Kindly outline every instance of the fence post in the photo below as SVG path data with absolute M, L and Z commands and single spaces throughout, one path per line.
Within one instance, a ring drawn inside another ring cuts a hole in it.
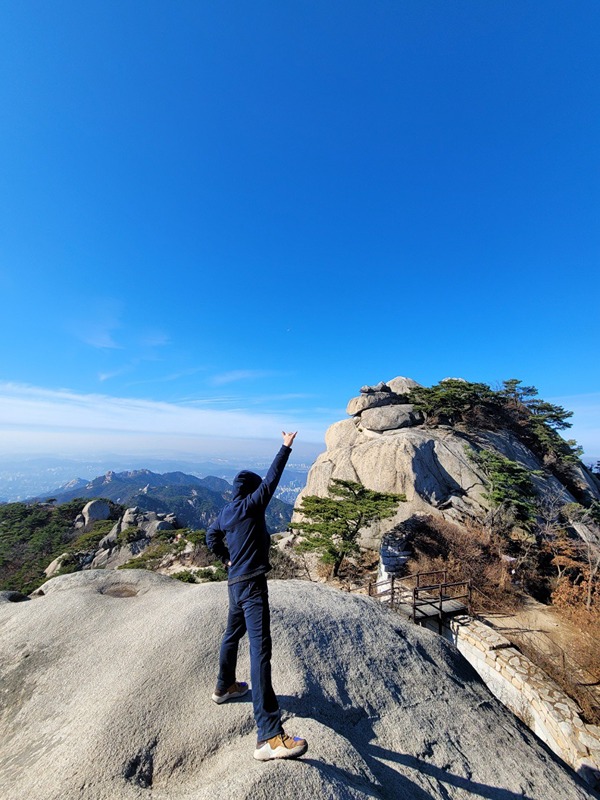
M 392 575 L 391 580 L 391 608 L 393 611 L 394 605 L 394 591 L 395 577 L 396 576 Z

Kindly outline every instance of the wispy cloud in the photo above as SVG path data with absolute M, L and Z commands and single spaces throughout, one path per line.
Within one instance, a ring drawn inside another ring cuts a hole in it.
M 190 441 L 209 437 L 263 439 L 277 439 L 280 431 L 292 425 L 302 428 L 304 441 L 322 442 L 325 429 L 331 420 L 290 419 L 284 414 L 252 412 L 244 409 L 203 408 L 193 405 L 151 401 L 143 399 L 111 397 L 105 394 L 80 394 L 66 390 L 55 390 L 14 383 L 0 383 L 0 429 L 15 442 L 20 435 L 27 437 L 40 434 L 57 434 L 75 436 L 110 436 L 113 443 L 134 435 L 143 439 L 148 450 L 154 445 L 164 447 L 166 441 Z
M 276 375 L 277 373 L 273 371 L 259 370 L 234 370 L 215 375 L 210 379 L 210 383 L 215 386 L 223 385 L 235 382 L 249 380 L 259 379 Z
M 121 349 L 121 345 L 116 342 L 113 336 L 113 330 L 119 326 L 106 323 L 87 324 L 87 330 L 82 330 L 80 337 L 85 343 L 95 348 L 104 349 Z
M 158 330 L 147 332 L 140 337 L 140 344 L 144 347 L 162 347 L 168 345 L 170 342 L 170 337 L 165 332 Z
M 71 333 L 86 344 L 99 349 L 121 349 L 122 345 L 116 341 L 114 334 L 122 325 L 121 321 L 122 305 L 119 301 L 113 298 L 97 298 L 96 300 L 85 303 L 85 310 L 74 314 L 67 326 Z
M 196 374 L 206 369 L 203 367 L 193 367 L 164 375 L 146 379 L 129 382 L 127 386 L 135 386 L 147 384 L 173 382 Z
M 111 371 L 103 372 L 98 373 L 98 381 L 103 382 L 118 377 L 129 372 L 133 369 L 135 365 L 130 364 Z

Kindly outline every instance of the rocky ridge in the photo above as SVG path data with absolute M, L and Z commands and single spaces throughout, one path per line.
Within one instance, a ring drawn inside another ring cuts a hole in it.
M 486 497 L 486 481 L 481 469 L 467 454 L 466 448 L 492 450 L 529 469 L 538 494 L 551 490 L 565 503 L 574 502 L 575 498 L 568 488 L 546 470 L 538 457 L 510 430 L 462 430 L 449 425 L 425 427 L 423 415 L 410 402 L 409 391 L 420 384 L 410 378 L 397 377 L 373 386 L 363 386 L 358 396 L 350 400 L 347 407 L 349 417 L 330 426 L 325 435 L 326 451 L 319 455 L 309 473 L 307 484 L 297 501 L 296 508 L 305 495 L 326 496 L 329 484 L 335 478 L 360 482 L 371 490 L 406 494 L 407 502 L 400 504 L 396 516 L 372 527 L 363 538 L 363 545 L 378 548 L 383 534 L 413 517 L 421 515 L 439 516 L 453 522 L 463 523 L 467 520 L 481 520 L 490 509 L 490 502 Z M 574 480 L 581 491 L 600 501 L 600 489 L 581 464 L 573 467 Z M 593 535 L 581 525 L 578 531 L 583 538 Z

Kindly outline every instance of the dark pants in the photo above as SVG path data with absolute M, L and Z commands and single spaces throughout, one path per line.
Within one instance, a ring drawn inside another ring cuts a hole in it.
M 282 732 L 281 714 L 271 681 L 271 654 L 270 615 L 266 575 L 261 576 L 229 585 L 229 610 L 227 628 L 223 637 L 220 653 L 220 665 L 217 686 L 219 690 L 226 690 L 236 681 L 236 671 L 238 644 L 244 633 L 248 632 L 250 652 L 252 692 L 254 715 L 258 730 L 258 740 L 265 740 Z

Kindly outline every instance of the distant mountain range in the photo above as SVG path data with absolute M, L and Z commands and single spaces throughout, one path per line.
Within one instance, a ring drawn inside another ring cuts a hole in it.
M 32 498 L 27 502 L 44 501 L 52 496 L 60 504 L 79 498 L 104 498 L 129 507 L 136 506 L 145 511 L 174 513 L 182 526 L 194 528 L 206 528 L 232 496 L 233 486 L 225 480 L 214 476 L 201 478 L 178 471 L 161 474 L 144 469 L 119 472 L 110 471 L 90 481 L 79 479 L 72 480 L 56 490 L 41 497 Z M 266 518 L 269 529 L 274 533 L 285 530 L 291 518 L 293 505 L 274 497 L 268 508 Z
M 271 458 L 259 457 L 246 457 L 234 460 L 222 458 L 210 460 L 176 459 L 113 455 L 84 459 L 44 456 L 23 458 L 0 453 L 0 502 L 20 502 L 32 497 L 50 497 L 78 475 L 86 484 L 97 476 L 105 474 L 109 471 L 117 472 L 146 469 L 158 474 L 179 471 L 199 477 L 216 476 L 230 482 L 241 469 L 249 469 L 261 474 L 265 474 L 271 462 Z M 295 452 L 295 461 L 288 464 L 276 495 L 287 502 L 293 503 L 298 493 L 305 485 L 308 471 L 314 459 L 303 462 Z

